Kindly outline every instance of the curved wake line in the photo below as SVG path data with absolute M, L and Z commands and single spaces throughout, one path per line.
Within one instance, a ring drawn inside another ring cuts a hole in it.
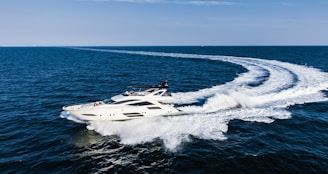
M 277 119 L 287 119 L 291 117 L 291 113 L 287 109 L 288 106 L 305 103 L 327 101 L 326 97 L 321 91 L 328 89 L 328 74 L 317 69 L 299 65 L 272 60 L 229 56 L 208 55 L 173 53 L 117 50 L 91 49 L 77 48 L 83 50 L 96 51 L 150 56 L 157 57 L 191 58 L 204 59 L 208 59 L 228 62 L 240 65 L 249 70 L 241 74 L 233 80 L 222 85 L 213 86 L 213 87 L 191 92 L 172 93 L 174 99 L 171 102 L 178 104 L 189 104 L 194 103 L 200 100 L 205 100 L 205 103 L 201 106 L 192 105 L 178 108 L 189 114 L 180 117 L 146 119 L 134 120 L 126 122 L 91 122 L 88 127 L 98 132 L 103 135 L 119 135 L 123 144 L 134 144 L 152 141 L 156 138 L 162 139 L 166 147 L 173 150 L 182 142 L 189 141 L 190 135 L 205 139 L 215 139 L 222 140 L 227 138 L 223 135 L 228 129 L 228 124 L 230 120 L 237 119 L 247 121 L 270 123 Z

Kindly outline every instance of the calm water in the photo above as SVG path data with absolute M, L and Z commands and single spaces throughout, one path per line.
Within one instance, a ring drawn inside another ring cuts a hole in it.
M 183 173 L 285 173 L 289 172 L 308 173 L 328 173 L 328 104 L 327 100 L 328 78 L 328 47 L 136 47 L 52 48 L 41 47 L 25 48 L 0 47 L 0 167 L 1 173 Z M 106 99 L 125 91 L 127 86 L 138 84 L 155 84 L 164 79 L 169 79 L 170 90 L 173 94 L 175 103 L 188 114 L 177 117 L 142 119 L 123 122 L 92 122 L 88 125 L 76 123 L 60 116 L 61 106 Z

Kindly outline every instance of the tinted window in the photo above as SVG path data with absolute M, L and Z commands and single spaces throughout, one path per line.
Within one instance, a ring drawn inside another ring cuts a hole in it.
M 112 104 L 121 104 L 129 102 L 135 101 L 137 100 L 124 100 L 122 101 L 115 102 Z
M 155 95 L 161 96 L 160 95 L 164 92 L 161 91 L 154 94 Z
M 137 103 L 130 104 L 128 105 L 135 106 L 140 106 L 153 105 L 152 103 L 148 102 L 141 102 Z

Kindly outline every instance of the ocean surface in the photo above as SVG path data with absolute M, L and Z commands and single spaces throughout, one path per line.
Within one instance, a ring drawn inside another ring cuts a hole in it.
M 0 173 L 228 173 L 328 173 L 328 47 L 313 46 L 277 47 L 228 47 L 0 47 Z M 128 90 L 127 86 L 142 84 L 156 84 L 162 80 L 169 80 L 170 90 L 174 98 L 173 102 L 187 114 L 181 116 L 131 120 L 122 122 L 94 121 L 87 124 L 77 123 L 62 115 L 62 106 L 73 104 L 104 100 Z

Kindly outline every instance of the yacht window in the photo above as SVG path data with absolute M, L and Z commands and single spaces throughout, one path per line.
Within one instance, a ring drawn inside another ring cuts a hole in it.
M 140 102 L 136 103 L 133 103 L 128 105 L 135 106 L 141 106 L 154 105 L 152 103 L 148 102 Z
M 162 109 L 159 107 L 148 107 L 148 109 Z
M 165 96 L 170 96 L 172 95 L 168 92 L 166 92 L 162 95 Z
M 124 101 L 119 101 L 112 103 L 115 104 L 121 104 L 129 102 L 135 101 L 137 100 L 122 100 Z
M 151 93 L 155 91 L 155 89 L 151 89 L 147 90 L 147 92 Z
M 153 95 L 159 96 L 164 92 L 161 91 L 156 93 Z

